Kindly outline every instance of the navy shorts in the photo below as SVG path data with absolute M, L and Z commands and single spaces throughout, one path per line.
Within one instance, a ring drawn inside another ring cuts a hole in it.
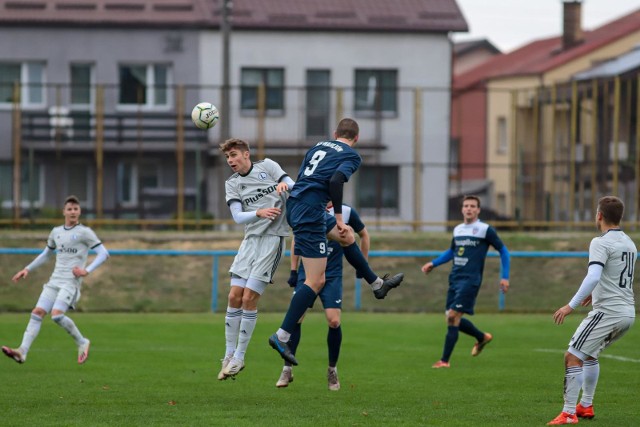
M 341 309 L 342 305 L 342 278 L 340 275 L 339 277 L 327 278 L 324 286 L 318 296 L 322 303 L 324 309 Z M 304 285 L 304 278 L 300 278 L 297 283 L 296 290 L 300 287 Z M 315 300 L 309 305 L 309 309 L 313 307 Z
M 322 258 L 328 256 L 326 234 L 336 225 L 336 221 L 323 207 L 309 205 L 297 199 L 289 198 L 286 207 L 286 215 L 288 223 L 292 227 L 295 240 L 294 254 L 309 258 Z
M 480 288 L 480 284 L 476 284 L 468 282 L 457 282 L 455 283 L 450 283 L 447 295 L 446 308 L 447 310 L 451 309 L 455 311 L 473 315 L 476 298 Z

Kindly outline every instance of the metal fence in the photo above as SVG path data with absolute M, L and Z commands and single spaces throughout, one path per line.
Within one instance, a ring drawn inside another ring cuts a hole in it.
M 221 272 L 219 266 L 221 257 L 234 257 L 238 251 L 228 250 L 145 250 L 133 249 L 129 250 L 113 249 L 109 251 L 112 256 L 139 256 L 168 257 L 166 256 L 212 257 L 211 280 L 211 311 L 216 313 L 219 309 L 219 285 Z M 548 251 L 512 251 L 509 255 L 513 258 L 588 258 L 588 252 Z M 420 258 L 435 257 L 441 254 L 441 251 L 430 251 L 369 251 L 369 258 Z M 43 250 L 32 248 L 0 248 L 0 255 L 39 255 Z M 362 288 L 361 279 L 356 278 L 354 282 L 354 310 L 358 311 L 362 310 Z M 498 310 L 503 312 L 507 307 L 505 293 L 500 292 L 498 298 Z M 488 252 L 487 257 L 499 257 L 498 252 Z M 289 258 L 290 252 L 286 251 L 285 256 Z
M 190 108 L 199 101 L 222 99 L 221 87 L 177 85 L 163 88 L 137 87 L 135 94 L 123 98 L 119 85 L 99 85 L 88 87 L 84 105 L 74 102 L 74 87 L 54 83 L 43 86 L 42 105 L 24 106 L 20 99 L 23 87 L 15 86 L 13 111 L 0 110 L 0 130 L 8 130 L 12 146 L 2 148 L 10 160 L 0 161 L 0 225 L 15 227 L 58 223 L 60 203 L 68 193 L 80 195 L 86 219 L 93 226 L 149 228 L 224 228 L 231 225 L 220 186 L 227 173 L 216 146 L 228 131 L 251 141 L 258 159 L 267 155 L 294 172 L 309 144 L 330 136 L 336 117 L 357 116 L 363 135 L 359 148 L 369 172 L 364 182 L 371 190 L 351 191 L 351 202 L 366 213 L 372 226 L 388 229 L 454 225 L 458 221 L 460 196 L 467 193 L 479 194 L 483 201 L 483 217 L 504 229 L 581 229 L 591 227 L 596 200 L 607 193 L 621 196 L 627 207 L 624 220 L 632 228 L 640 227 L 640 76 L 637 71 L 622 76 L 524 88 L 480 89 L 458 92 L 445 88 L 364 87 L 342 88 L 320 84 L 303 87 L 247 86 L 230 87 L 227 130 L 220 125 L 205 133 L 190 124 Z M 403 201 L 398 199 L 397 182 L 391 186 L 388 175 L 414 184 L 413 199 L 424 197 L 418 180 L 426 170 L 446 171 L 450 181 L 437 204 L 449 204 L 448 222 L 428 223 L 418 217 L 393 219 Z M 435 149 L 430 143 L 430 123 L 420 120 L 420 113 L 449 100 L 453 103 L 448 154 L 425 161 L 416 160 L 415 152 Z M 390 170 L 381 155 L 392 151 L 397 140 L 412 141 L 402 146 L 406 151 Z M 467 100 L 472 96 L 481 97 L 480 112 Z

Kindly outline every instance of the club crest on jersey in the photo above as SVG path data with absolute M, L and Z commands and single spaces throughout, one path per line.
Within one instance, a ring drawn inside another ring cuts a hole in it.
M 479 232 L 479 228 L 475 227 L 472 230 L 472 234 L 475 235 Z
M 78 238 L 79 237 L 75 234 L 74 233 L 71 237 L 72 240 L 77 240 Z
M 258 175 L 259 179 L 263 181 L 267 179 L 267 174 L 264 172 L 260 172 Z

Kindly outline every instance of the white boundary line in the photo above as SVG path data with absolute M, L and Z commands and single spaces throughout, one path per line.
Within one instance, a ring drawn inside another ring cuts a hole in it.
M 640 363 L 640 359 L 636 359 L 620 356 L 610 355 L 606 354 L 602 354 L 598 357 L 600 358 L 604 358 L 621 361 L 623 362 Z M 539 352 L 552 353 L 565 353 L 565 350 L 547 349 L 534 349 L 533 351 Z

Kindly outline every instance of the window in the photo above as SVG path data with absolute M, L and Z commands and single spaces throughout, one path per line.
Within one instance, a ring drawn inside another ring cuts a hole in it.
M 374 112 L 397 113 L 397 70 L 355 70 L 355 110 L 358 112 Z
M 265 90 L 266 111 L 284 111 L 284 70 L 280 68 L 243 68 L 241 71 L 241 106 L 242 110 L 258 110 L 258 88 L 260 84 L 264 84 Z
M 507 122 L 505 117 L 498 117 L 497 126 L 497 154 L 506 154 L 508 147 L 507 126 Z
M 121 65 L 119 70 L 120 80 L 120 90 L 119 101 L 120 105 L 140 105 L 148 107 L 167 107 L 170 103 L 170 94 L 169 89 L 170 79 L 170 68 L 166 65 L 154 64 L 142 65 Z
M 21 83 L 21 104 L 24 106 L 42 106 L 44 103 L 44 72 L 45 64 L 41 62 L 9 63 L 4 63 L 0 62 L 0 104 L 11 104 L 14 100 L 13 92 L 15 83 Z
M 507 207 L 506 194 L 504 193 L 498 193 L 497 196 L 497 212 L 501 215 L 506 215 L 507 211 Z
M 451 138 L 450 141 L 449 169 L 450 176 L 457 176 L 459 172 L 460 152 L 460 138 Z
M 68 164 L 66 169 L 67 185 L 67 194 L 72 194 L 77 196 L 82 205 L 88 208 L 92 206 L 92 183 L 91 179 L 93 175 L 91 166 L 86 163 L 74 162 Z
M 75 106 L 91 106 L 92 102 L 92 65 L 88 64 L 72 64 L 70 71 L 70 94 L 71 104 Z
M 399 171 L 397 166 L 362 166 L 358 173 L 358 189 L 356 193 L 357 201 L 357 206 L 366 214 L 376 210 L 381 210 L 383 214 L 394 215 L 398 214 L 399 202 Z
M 118 203 L 125 205 L 137 205 L 140 197 L 143 193 L 145 189 L 152 188 L 160 188 L 160 179 L 159 166 L 155 163 L 146 162 L 138 164 L 127 162 L 122 162 L 118 164 L 117 172 L 118 192 Z
M 37 163 L 35 163 L 32 171 L 29 170 L 29 166 L 26 161 L 21 168 L 21 180 L 20 184 L 21 200 L 21 207 L 27 208 L 31 200 L 35 206 L 41 206 L 44 198 L 42 193 L 43 183 L 43 168 Z M 0 200 L 2 208 L 13 208 L 13 164 L 9 163 L 2 163 L 0 166 Z
M 306 73 L 306 136 L 309 138 L 329 138 L 331 134 L 330 129 L 330 114 L 331 110 L 330 95 L 330 70 L 321 70 L 309 69 Z

